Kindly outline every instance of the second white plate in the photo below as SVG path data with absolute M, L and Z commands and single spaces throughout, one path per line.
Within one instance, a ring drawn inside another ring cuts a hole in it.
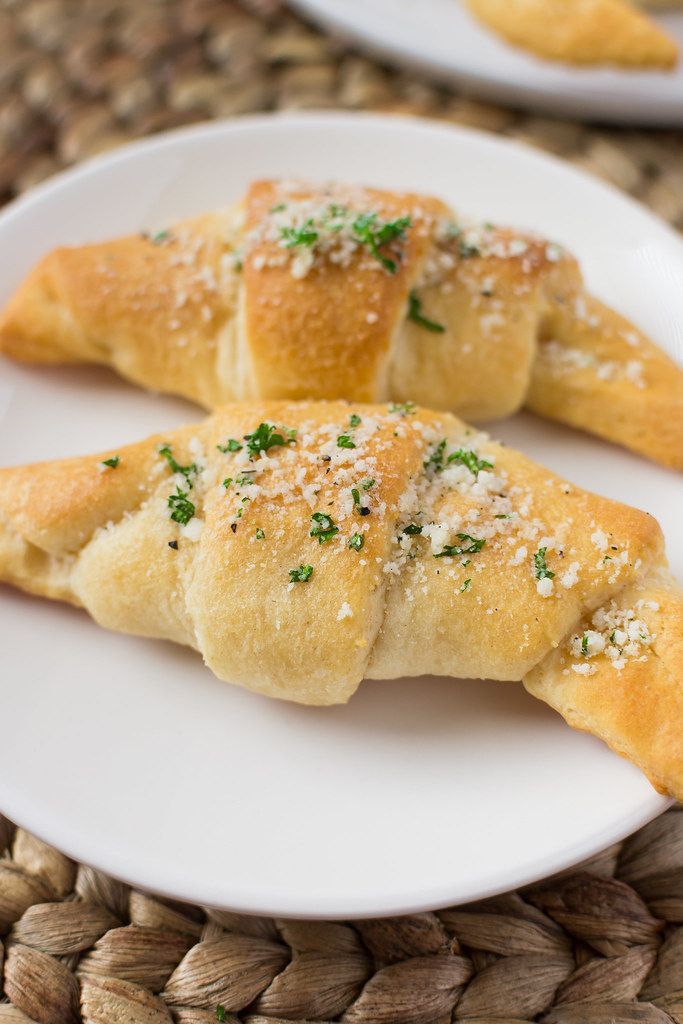
M 509 45 L 474 19 L 460 0 L 291 0 L 292 5 L 318 22 L 352 40 L 359 41 L 376 54 L 421 69 L 480 98 L 577 118 L 633 124 L 682 126 L 683 122 L 683 60 L 673 72 L 636 71 L 576 68 L 539 59 Z M 678 41 L 683 55 L 683 11 L 656 14 L 657 21 Z
M 168 644 L 107 633 L 78 611 L 0 588 L 1 811 L 67 852 L 138 885 L 198 903 L 290 917 L 386 915 L 472 899 L 532 880 L 592 854 L 645 822 L 666 806 L 637 770 L 590 737 L 575 732 L 517 685 L 427 678 L 365 683 L 346 708 L 311 709 L 274 702 L 215 680 L 194 653 Z M 631 317 L 673 353 L 681 343 L 683 246 L 672 232 L 635 203 L 575 170 L 524 147 L 471 132 L 411 120 L 335 115 L 259 118 L 192 128 L 121 149 L 43 185 L 0 215 L 1 302 L 37 258 L 51 247 L 153 227 L 232 201 L 257 176 L 337 178 L 435 193 L 470 215 L 539 229 L 577 252 L 595 292 Z M 0 465 L 20 463 L 116 446 L 202 415 L 179 401 L 146 394 L 100 369 L 21 367 L 6 361 L 0 365 Z M 582 485 L 648 509 L 662 521 L 674 569 L 683 570 L 683 534 L 676 508 L 681 479 L 622 450 L 522 415 L 494 427 L 494 432 Z

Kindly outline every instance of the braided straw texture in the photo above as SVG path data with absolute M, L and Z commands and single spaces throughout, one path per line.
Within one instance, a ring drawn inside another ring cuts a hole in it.
M 204 910 L 146 896 L 71 860 L 0 817 L 0 1024 L 171 1024 L 206 1024 L 219 1018 L 256 1024 L 342 1020 L 348 1024 L 445 1024 L 451 1020 L 482 1024 L 519 1024 L 536 1019 L 549 1024 L 683 1024 L 683 810 L 672 810 L 630 839 L 577 870 L 524 891 L 474 905 L 395 919 L 344 924 L 275 921 Z M 678 133 L 592 128 L 483 104 L 374 63 L 308 26 L 271 0 L 29 0 L 0 0 L 0 203 L 61 168 L 136 137 L 200 120 L 266 110 L 340 107 L 426 115 L 505 134 L 559 154 L 636 196 L 673 224 L 683 228 L 683 137 Z
M 216 1019 L 251 1024 L 341 1021 L 345 1024 L 494 1024 L 519 1024 L 537 1019 L 545 1024 L 683 1023 L 683 807 L 668 812 L 632 837 L 579 867 L 522 891 L 465 906 L 392 919 L 339 923 L 274 920 L 203 909 L 148 896 L 68 858 L 0 817 L 0 972 L 5 1000 L 0 1002 L 0 1024 L 78 1024 L 208 1024 Z

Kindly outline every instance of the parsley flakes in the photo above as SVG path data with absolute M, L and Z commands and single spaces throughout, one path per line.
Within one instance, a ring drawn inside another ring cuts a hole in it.
M 186 525 L 194 517 L 196 510 L 195 505 L 188 498 L 188 492 L 182 491 L 177 485 L 176 492 L 168 497 L 168 505 L 171 510 L 170 518 L 181 525 Z
M 481 250 L 477 245 L 461 240 L 458 247 L 460 257 L 464 259 L 481 256 Z
M 310 533 L 310 537 L 317 537 L 320 544 L 326 543 L 339 533 L 339 528 L 335 525 L 333 520 L 328 514 L 317 512 L 310 516 L 314 524 L 311 528 Z
M 480 471 L 484 469 L 492 469 L 494 464 L 484 459 L 480 459 L 474 451 L 466 450 L 461 448 L 449 455 L 447 459 L 448 463 L 457 462 L 466 466 L 473 475 L 477 476 Z
M 309 582 L 314 570 L 312 565 L 300 564 L 297 568 L 289 570 L 290 583 L 303 582 Z
M 116 455 L 101 461 L 100 465 L 110 469 L 114 469 L 118 467 L 120 462 L 120 455 Z
M 423 464 L 424 469 L 439 472 L 443 469 L 443 463 L 445 450 L 447 442 L 445 438 L 432 449 L 428 458 Z
M 360 495 L 358 488 L 352 488 L 351 493 L 352 495 L 354 511 L 361 516 L 365 516 L 369 515 L 371 511 L 369 507 L 362 505 Z
M 442 551 L 434 555 L 435 558 L 450 557 L 464 554 L 479 553 L 486 544 L 486 540 L 482 538 L 475 538 L 465 533 L 459 533 L 455 536 L 462 542 L 460 545 L 446 545 Z
M 397 414 L 402 417 L 407 416 L 415 412 L 416 405 L 413 401 L 409 401 L 402 403 L 391 403 L 388 409 L 389 413 Z
M 411 216 L 400 217 L 392 221 L 382 222 L 378 217 L 377 213 L 364 213 L 357 216 L 351 226 L 352 233 L 355 240 L 366 247 L 370 253 L 381 265 L 387 272 L 393 275 L 397 272 L 401 257 L 400 253 L 393 251 L 391 257 L 380 251 L 392 242 L 403 239 L 406 231 L 411 225 Z
M 354 550 L 359 551 L 363 548 L 364 542 L 364 535 L 360 533 L 356 532 L 349 538 L 348 547 Z
M 168 229 L 163 229 L 152 232 L 146 231 L 142 233 L 143 238 L 155 245 L 160 245 L 171 240 L 173 236 Z
M 229 438 L 224 445 L 218 445 L 216 446 L 218 450 L 224 453 L 240 451 L 244 446 L 237 440 L 233 438 Z
M 194 463 L 184 466 L 178 463 L 173 456 L 171 447 L 168 445 L 163 445 L 158 448 L 159 454 L 166 460 L 172 472 L 184 476 L 188 487 L 192 489 L 193 485 L 191 477 L 199 472 L 197 465 Z
M 555 574 L 547 568 L 546 558 L 547 548 L 543 547 L 538 550 L 534 555 L 534 568 L 535 578 L 538 580 L 554 578 Z
M 319 240 L 319 233 L 316 229 L 312 218 L 308 218 L 301 227 L 284 226 L 279 228 L 280 232 L 281 243 L 284 248 L 292 248 L 298 246 L 311 247 Z
M 445 333 L 445 325 L 428 318 L 422 313 L 422 303 L 415 290 L 413 290 L 409 293 L 408 302 L 408 306 L 407 319 L 421 327 L 434 333 Z
M 274 425 L 263 422 L 250 434 L 244 435 L 244 439 L 247 443 L 246 447 L 249 451 L 251 460 L 262 451 L 267 451 L 274 446 L 284 446 L 296 443 L 296 430 L 288 430 L 280 428 L 285 433 L 279 433 Z
M 356 444 L 348 434 L 342 434 L 337 437 L 337 447 L 345 449 L 356 449 Z

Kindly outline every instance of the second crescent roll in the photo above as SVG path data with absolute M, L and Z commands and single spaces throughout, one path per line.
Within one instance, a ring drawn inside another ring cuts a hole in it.
M 628 0 L 467 0 L 468 6 L 479 19 L 511 43 L 546 59 L 581 65 L 612 65 L 633 69 L 666 69 L 674 67 L 678 58 L 678 49 L 674 40 L 650 18 L 641 12 Z
M 294 183 L 265 181 L 253 184 L 242 204 L 149 234 L 51 252 L 39 263 L 0 315 L 0 352 L 28 362 L 95 362 L 113 366 L 127 378 L 149 388 L 180 394 L 210 408 L 235 400 L 288 399 L 411 400 L 477 420 L 501 417 L 524 405 L 542 415 L 588 430 L 668 466 L 683 468 L 683 371 L 634 326 L 585 292 L 577 262 L 563 249 L 538 237 L 487 224 L 468 227 L 457 221 L 449 207 L 431 197 L 341 186 L 315 187 Z
M 177 641 L 197 649 L 217 676 L 267 695 L 321 706 L 347 701 L 364 677 L 387 678 L 434 673 L 451 676 L 520 680 L 574 724 L 589 730 L 638 764 L 659 788 L 683 797 L 682 594 L 667 572 L 660 529 L 652 516 L 581 490 L 453 417 L 412 407 L 270 402 L 225 407 L 204 421 L 108 453 L 0 470 L 0 578 L 33 593 L 78 604 L 108 629 Z

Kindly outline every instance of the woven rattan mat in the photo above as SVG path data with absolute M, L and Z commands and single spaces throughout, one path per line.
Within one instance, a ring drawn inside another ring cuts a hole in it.
M 444 1024 L 452 1020 L 481 1024 L 542 1020 L 548 1024 L 611 1024 L 623 1021 L 683 1024 L 683 810 L 674 810 L 584 867 L 526 891 L 466 907 L 384 921 L 308 925 L 218 913 L 151 898 L 71 861 L 0 818 L 0 973 L 3 983 L 0 1023 L 32 1020 L 47 1024 L 203 1024 L 210 1021 L 344 1021 L 353 1024 Z M 264 110 L 339 107 L 423 114 L 508 135 L 553 151 L 637 196 L 676 226 L 683 227 L 683 135 L 674 133 L 608 129 L 532 116 L 483 104 L 374 63 L 315 32 L 272 0 L 255 0 L 238 7 L 224 0 L 0 0 L 0 202 L 8 199 L 62 167 L 133 138 L 194 121 Z
M 205 1024 L 216 1019 L 254 1023 L 340 1020 L 349 1024 L 446 1024 L 452 1020 L 480 1024 L 512 1024 L 539 1019 L 547 1024 L 618 1024 L 623 1021 L 669 1024 L 683 1019 L 683 809 L 676 808 L 656 820 L 620 846 L 613 847 L 582 867 L 529 889 L 476 904 L 399 918 L 340 924 L 282 921 L 211 911 L 152 898 L 72 861 L 0 818 L 0 895 L 0 930 L 5 932 L 4 993 L 10 1002 L 0 1005 L 0 1024 L 33 1020 L 46 1024 L 171 1024 Z

